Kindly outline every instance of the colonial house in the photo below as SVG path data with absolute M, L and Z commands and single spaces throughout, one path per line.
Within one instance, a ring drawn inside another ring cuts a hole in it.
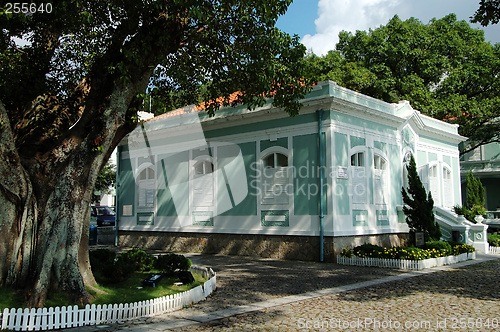
M 457 126 L 428 117 L 413 109 L 408 102 L 390 104 L 341 87 L 332 81 L 319 82 L 303 100 L 300 115 L 293 117 L 270 104 L 250 111 L 246 106 L 222 108 L 212 118 L 200 107 L 186 107 L 143 122 L 121 142 L 118 148 L 118 241 L 122 245 L 184 251 L 332 261 L 335 253 L 343 248 L 368 242 L 394 246 L 407 240 L 408 230 L 402 210 L 401 189 L 407 178 L 405 165 L 413 154 L 426 188 L 431 191 L 436 205 L 443 211 L 449 211 L 454 205 L 462 203 L 458 144 L 464 140 L 457 132 Z

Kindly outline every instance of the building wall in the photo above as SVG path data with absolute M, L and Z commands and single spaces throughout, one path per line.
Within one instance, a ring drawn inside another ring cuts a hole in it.
M 466 199 L 466 175 L 469 170 L 473 171 L 474 176 L 480 179 L 485 189 L 486 207 L 487 211 L 495 211 L 500 209 L 500 143 L 491 143 L 479 147 L 461 157 L 462 191 L 464 203 Z
M 320 245 L 318 237 L 304 236 L 276 235 L 238 234 L 196 233 L 163 232 L 151 231 L 145 232 L 119 231 L 119 246 L 146 248 L 175 252 L 181 252 L 230 255 L 248 256 L 277 259 L 320 261 Z M 324 241 L 324 262 L 335 262 L 337 256 L 343 248 L 349 248 L 366 243 L 371 243 L 387 247 L 404 246 L 408 244 L 409 237 L 407 233 L 394 234 L 363 235 L 344 237 L 337 237 L 325 236 Z
M 256 244 L 252 250 L 261 253 L 260 247 L 291 253 L 307 238 L 312 248 L 319 244 L 320 184 L 322 179 L 324 191 L 324 237 L 338 240 L 329 240 L 332 255 L 339 243 L 346 246 L 346 239 L 375 239 L 381 243 L 392 233 L 398 240 L 408 229 L 400 208 L 402 204 L 401 189 L 405 182 L 404 157 L 409 153 L 413 154 L 423 175 L 427 174 L 426 185 L 436 193 L 436 201 L 453 205 L 460 200 L 458 153 L 455 137 L 447 141 L 446 136 L 456 134 L 456 128 L 419 117 L 407 104 L 388 104 L 329 84 L 321 86 L 312 92 L 299 116 L 293 117 L 267 106 L 255 113 L 245 113 L 243 108 L 221 110 L 219 115 L 212 119 L 196 115 L 197 124 L 165 128 L 155 120 L 150 125 L 151 132 L 141 132 L 137 137 L 147 136 L 146 142 L 138 142 L 131 140 L 119 148 L 119 217 L 120 239 L 127 245 L 151 241 L 140 236 L 153 237 L 153 242 L 170 243 L 176 233 L 191 244 L 201 240 L 208 248 L 215 248 L 213 241 L 222 242 L 217 252 L 226 252 L 225 245 L 236 248 L 232 243 L 238 239 Z M 325 110 L 321 133 L 324 159 L 323 176 L 320 180 L 317 110 Z M 276 184 L 286 195 L 270 195 L 263 182 Z M 264 163 L 286 163 L 286 168 L 264 169 Z M 276 238 L 291 244 L 288 249 L 275 249 Z M 437 182 L 428 176 L 432 167 L 437 170 Z M 447 183 L 441 178 L 447 170 L 451 177 Z M 435 133 L 427 128 L 435 126 Z M 213 168 L 213 172 L 203 173 Z

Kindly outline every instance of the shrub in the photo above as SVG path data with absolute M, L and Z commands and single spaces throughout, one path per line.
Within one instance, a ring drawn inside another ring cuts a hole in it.
M 496 233 L 494 234 L 488 234 L 488 242 L 490 246 L 496 247 L 500 247 L 500 234 Z
M 187 271 L 191 266 L 191 260 L 181 255 L 176 254 L 172 253 L 168 253 L 170 254 L 162 255 L 158 256 L 155 266 L 156 268 L 166 274 L 172 275 L 177 271 Z
M 112 265 L 114 262 L 116 258 L 116 254 L 114 251 L 107 249 L 98 249 L 89 252 L 89 257 L 92 268 L 99 268 L 104 265 Z
M 118 256 L 118 262 L 131 265 L 133 267 L 133 271 L 137 271 L 142 272 L 151 270 L 155 264 L 155 258 L 151 255 L 140 249 L 136 248 L 125 252 Z
M 103 282 L 110 283 L 106 281 L 106 276 L 111 274 L 112 276 L 112 271 L 110 271 L 109 267 L 113 267 L 115 265 L 116 255 L 114 251 L 107 249 L 99 249 L 94 251 L 90 251 L 89 254 L 90 263 L 94 276 L 98 282 Z
M 114 251 L 107 249 L 99 249 L 94 251 L 90 251 L 89 255 L 93 274 L 97 282 L 107 284 L 117 283 L 126 280 L 134 271 L 133 266 L 122 260 L 116 259 L 116 254 Z
M 454 206 L 454 212 L 459 215 L 463 215 L 466 219 L 473 223 L 476 223 L 475 218 L 478 215 L 486 215 L 485 202 L 485 191 L 480 180 L 474 177 L 472 170 L 468 171 L 466 180 L 467 186 L 466 197 L 466 201 L 464 206 L 460 206 L 458 205 Z
M 117 256 L 114 251 L 107 249 L 98 249 L 89 253 L 92 270 L 95 278 L 97 282 L 105 284 L 115 284 L 126 280 L 136 271 L 147 271 L 154 267 L 155 258 L 142 250 L 138 249 L 133 249 Z
M 465 244 L 459 244 L 454 246 L 453 245 L 452 254 L 454 255 L 458 255 L 464 253 L 471 253 L 476 251 L 476 250 L 473 246 Z
M 430 258 L 434 258 L 460 254 L 474 252 L 475 248 L 469 245 L 457 243 L 451 243 L 443 241 L 431 241 L 426 243 L 426 247 L 425 249 L 413 247 L 402 247 L 384 248 L 376 245 L 366 244 L 350 249 L 342 249 L 340 255 L 344 257 L 351 258 L 353 255 L 362 258 L 378 258 L 393 259 L 416 260 L 421 260 Z
M 102 277 L 102 283 L 112 284 L 121 282 L 127 280 L 134 272 L 134 266 L 123 260 L 118 259 L 113 265 L 109 265 L 103 270 L 104 274 Z
M 452 246 L 449 242 L 443 241 L 429 241 L 425 243 L 424 248 L 424 249 L 431 250 L 433 249 L 439 251 L 444 255 L 451 255 L 452 253 Z

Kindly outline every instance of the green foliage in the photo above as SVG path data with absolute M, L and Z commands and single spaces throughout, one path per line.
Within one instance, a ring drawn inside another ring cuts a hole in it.
M 122 282 L 130 277 L 134 271 L 134 266 L 129 264 L 124 260 L 117 260 L 116 253 L 108 249 L 97 249 L 99 250 L 89 252 L 90 263 L 92 268 L 92 271 L 97 282 L 105 284 L 110 284 Z
M 105 286 L 97 285 L 99 292 L 89 288 L 88 291 L 93 297 L 92 304 L 98 305 L 108 304 L 131 303 L 143 301 L 183 292 L 203 284 L 207 279 L 201 275 L 194 273 L 195 282 L 192 284 L 178 286 L 173 284 L 179 280 L 176 276 L 170 277 L 164 277 L 159 284 L 154 287 L 140 287 L 141 283 L 150 273 L 144 272 L 134 272 L 127 279 L 111 284 L 109 283 Z M 0 287 L 0 311 L 6 308 L 23 308 L 25 305 L 23 293 L 19 290 L 5 287 Z M 68 293 L 62 292 L 51 292 L 44 303 L 44 307 L 57 307 L 75 305 L 74 301 Z M 80 305 L 80 308 L 84 307 Z
M 137 1 L 69 0 L 54 2 L 52 13 L 0 15 L 0 107 L 2 127 L 2 150 L 13 158 L 1 158 L 0 168 L 5 172 L 10 170 L 29 180 L 33 192 L 30 207 L 35 206 L 41 211 L 46 210 L 59 217 L 37 220 L 49 229 L 63 219 L 84 220 L 83 210 L 72 211 L 76 200 L 90 200 L 97 174 L 121 139 L 135 128 L 146 90 L 154 88 L 176 95 L 186 96 L 185 103 L 208 102 L 205 106 L 211 116 L 219 107 L 227 105 L 246 104 L 250 109 L 269 103 L 295 116 L 302 106 L 299 102 L 311 88 L 310 80 L 304 79 L 302 61 L 306 49 L 297 36 L 292 37 L 275 27 L 278 17 L 285 13 L 292 0 L 171 0 Z M 80 237 L 59 233 L 60 238 L 67 238 L 67 250 L 58 253 L 68 257 L 34 261 L 36 274 L 23 273 L 7 279 L 24 285 L 31 302 L 39 306 L 50 289 L 62 286 L 76 297 L 86 298 L 82 274 L 72 273 L 69 280 L 60 280 L 66 273 L 50 273 L 55 269 L 84 272 L 86 263 L 71 258 L 77 255 Z M 35 239 L 26 237 L 22 246 L 43 256 L 47 250 L 48 232 L 38 232 Z M 3 257 L 3 275 L 20 273 L 21 267 L 8 257 Z M 46 207 L 48 197 L 69 197 L 56 207 Z M 17 220 L 7 220 L 4 228 L 9 229 Z M 236 91 L 242 91 L 235 101 L 229 97 Z M 15 251 L 13 240 L 6 249 Z M 28 224 L 35 214 L 28 212 Z M 64 231 L 71 232 L 73 228 L 68 226 Z M 8 193 L 16 189 L 4 188 Z
M 13 131 L 41 129 L 26 139 L 25 148 L 42 140 L 43 130 L 57 123 L 60 130 L 49 145 L 59 144 L 69 133 L 72 126 L 81 118 L 80 127 L 96 145 L 92 150 L 96 154 L 107 153 L 97 139 L 108 133 L 112 138 L 117 128 L 103 127 L 104 118 L 121 114 L 115 126 L 122 126 L 121 137 L 133 128 L 133 122 L 148 90 L 159 109 L 165 111 L 189 104 L 207 102 L 206 107 L 211 114 L 220 107 L 231 104 L 246 104 L 250 109 L 260 106 L 269 101 L 295 116 L 302 105 L 298 102 L 311 89 L 311 82 L 304 78 L 304 68 L 301 63 L 306 50 L 297 36 L 290 36 L 274 27 L 278 17 L 285 13 L 292 0 L 258 0 L 204 1 L 188 0 L 128 1 L 72 0 L 54 4 L 52 13 L 0 15 L 0 99 L 9 114 Z M 40 96 L 52 96 L 55 100 L 45 112 L 51 116 L 47 119 L 28 107 Z M 110 95 L 124 88 L 127 94 L 118 108 L 110 111 Z M 236 101 L 228 97 L 237 90 L 242 92 Z M 128 123 L 120 124 L 124 118 Z M 91 91 L 91 97 L 84 98 Z M 23 126 L 29 123 L 28 129 Z
M 89 255 L 92 269 L 95 278 L 99 283 L 108 284 L 113 284 L 125 281 L 136 271 L 142 272 L 151 270 L 153 268 L 155 260 L 154 256 L 148 254 L 142 250 L 135 248 L 117 256 L 114 252 L 108 249 L 99 249 L 94 251 L 90 251 Z
M 486 215 L 485 200 L 485 191 L 483 186 L 480 180 L 473 176 L 472 169 L 467 173 L 466 184 L 467 182 L 466 202 L 464 206 L 454 206 L 454 212 L 459 215 L 463 215 L 466 219 L 473 223 L 476 223 L 475 218 L 478 215 Z
M 431 241 L 426 243 L 425 248 L 407 247 L 400 247 L 386 248 L 370 244 L 364 244 L 351 249 L 342 248 L 340 255 L 344 257 L 350 258 L 354 256 L 362 258 L 402 259 L 405 260 L 420 260 L 432 258 L 443 257 L 453 255 L 458 255 L 464 253 L 470 253 L 475 251 L 475 248 L 469 245 L 457 243 L 452 243 L 441 241 Z
M 479 9 L 475 13 L 473 17 L 471 17 L 471 22 L 475 23 L 479 23 L 483 26 L 486 26 L 490 24 L 497 24 L 500 20 L 500 0 L 481 0 Z
M 408 188 L 403 187 L 401 191 L 404 205 L 403 210 L 406 216 L 406 221 L 412 233 L 419 232 L 423 232 L 426 241 L 435 240 L 439 240 L 441 236 L 441 232 L 438 223 L 434 220 L 433 205 L 434 203 L 430 192 L 427 194 L 425 189 L 418 175 L 415 161 L 412 155 L 409 164 L 406 166 L 408 171 Z
M 118 256 L 117 263 L 123 263 L 124 265 L 128 265 L 132 267 L 134 271 L 144 272 L 145 271 L 150 271 L 154 267 L 155 263 L 155 257 L 138 248 L 135 248 L 123 253 Z
M 92 270 L 97 281 L 104 284 L 114 284 L 122 282 L 126 280 L 135 272 L 143 272 L 155 270 L 168 275 L 173 275 L 179 271 L 186 271 L 190 269 L 192 263 L 191 260 L 182 255 L 171 253 L 160 255 L 156 258 L 139 248 L 134 248 L 117 256 L 114 252 L 108 249 L 98 249 L 89 253 Z
M 448 253 L 452 252 L 452 247 L 450 243 L 445 241 L 429 241 L 425 243 L 424 248 L 424 249 L 431 250 L 441 251 L 444 253 Z
M 114 251 L 107 249 L 96 249 L 98 250 L 93 250 L 89 252 L 89 256 L 91 263 L 93 269 L 99 269 L 104 266 L 108 265 L 112 265 L 115 261 L 116 257 L 116 253 Z
M 467 174 L 467 201 L 466 208 L 472 208 L 475 206 L 485 206 L 485 191 L 480 180 L 473 176 L 472 169 Z
M 488 242 L 490 246 L 496 247 L 500 247 L 500 234 L 496 233 L 492 234 L 488 234 Z
M 116 284 L 106 285 L 106 287 L 99 287 L 104 293 L 99 295 L 93 302 L 93 304 L 127 303 L 132 303 L 175 294 L 181 292 L 186 291 L 204 283 L 207 280 L 198 274 L 192 274 L 195 278 L 195 283 L 187 285 L 177 286 L 173 284 L 179 280 L 177 277 L 165 277 L 154 287 L 143 287 L 138 289 L 142 284 L 142 280 L 148 277 L 150 273 L 140 272 L 134 272 L 128 279 Z
M 453 208 L 453 209 L 455 213 L 455 214 L 460 215 L 465 215 L 465 208 L 459 205 L 455 205 Z
M 0 287 L 0 312 L 3 312 L 4 309 L 9 308 L 20 308 L 24 306 L 23 296 L 22 292 L 18 289 L 2 286 L 4 287 Z
M 465 21 L 458 21 L 453 13 L 440 19 L 433 19 L 427 25 L 414 18 L 403 21 L 396 15 L 385 25 L 370 31 L 340 32 L 337 47 L 324 56 L 308 55 L 306 59 L 308 78 L 315 80 L 332 79 L 340 85 L 388 102 L 396 102 L 407 99 L 415 109 L 435 118 L 459 124 L 459 133 L 470 138 L 470 144 L 460 153 L 464 153 L 478 145 L 500 140 L 500 121 L 497 120 L 500 103 L 500 76 L 497 75 L 500 69 L 500 45 L 492 45 L 485 41 L 483 32 L 473 28 Z
M 182 255 L 172 253 L 168 253 L 170 254 L 162 255 L 158 256 L 155 266 L 156 269 L 159 270 L 168 275 L 171 275 L 178 271 L 187 271 L 191 266 L 191 260 Z
M 99 198 L 95 193 L 96 191 L 101 193 L 101 195 L 108 192 L 112 186 L 114 186 L 116 179 L 116 166 L 109 161 L 103 168 L 98 175 L 94 188 L 92 199 L 95 203 Z
M 465 244 L 457 244 L 452 247 L 452 254 L 455 255 L 459 255 L 463 253 L 471 253 L 477 250 L 473 247 L 473 246 Z

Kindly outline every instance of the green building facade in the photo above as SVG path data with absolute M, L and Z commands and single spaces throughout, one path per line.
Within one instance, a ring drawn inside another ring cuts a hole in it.
M 457 132 L 457 127 L 422 115 L 407 103 L 389 104 L 341 87 L 330 81 L 318 83 L 302 102 L 303 108 L 298 116 L 290 117 L 280 109 L 267 105 L 252 111 L 243 106 L 220 109 L 213 118 L 194 107 L 188 107 L 145 121 L 118 146 L 119 189 L 118 194 L 118 218 L 119 240 L 124 245 L 153 247 L 178 251 L 195 251 L 283 258 L 312 259 L 331 259 L 340 248 L 369 241 L 395 245 L 403 241 L 408 230 L 401 211 L 401 190 L 406 178 L 405 163 L 414 155 L 426 188 L 432 192 L 436 204 L 448 208 L 461 202 L 460 171 L 458 145 L 463 139 Z

